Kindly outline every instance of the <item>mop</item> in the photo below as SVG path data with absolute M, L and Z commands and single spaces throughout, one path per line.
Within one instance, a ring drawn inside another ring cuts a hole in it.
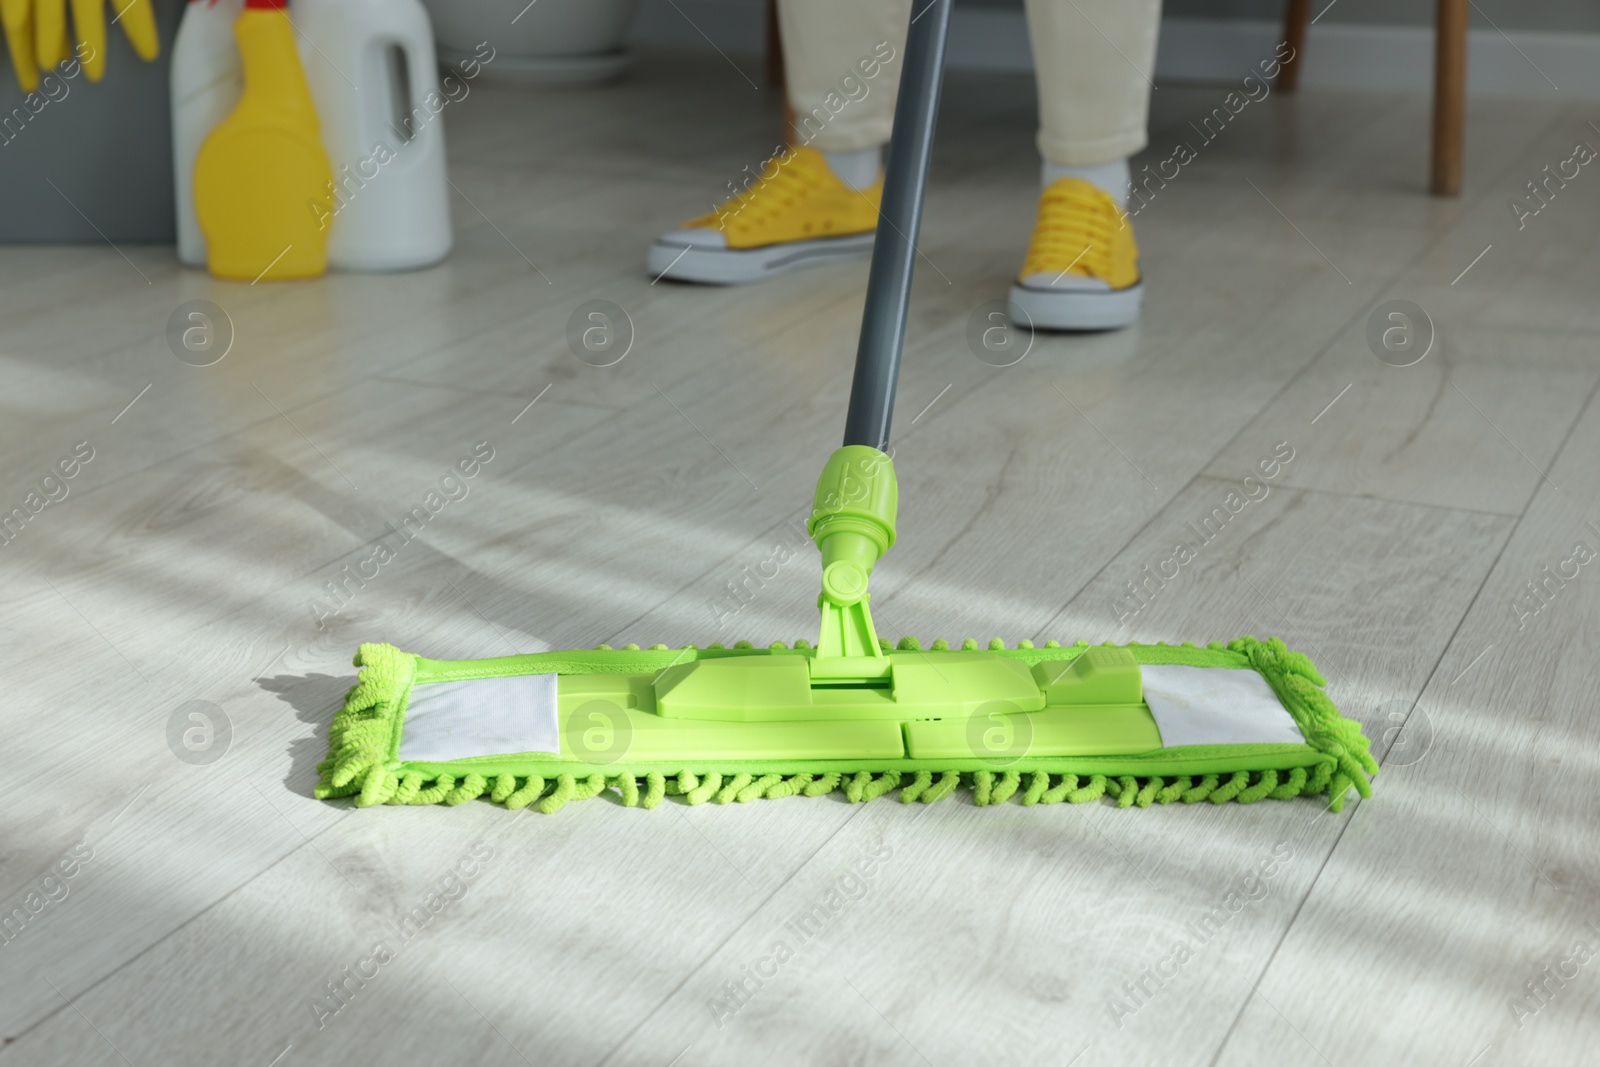
M 330 727 L 329 755 L 319 766 L 318 798 L 356 797 L 355 805 L 461 803 L 483 797 L 506 807 L 553 813 L 572 801 L 609 794 L 626 806 L 653 809 L 671 795 L 691 804 L 840 794 L 855 803 L 897 792 L 901 802 L 933 802 L 967 790 L 977 806 L 1114 800 L 1118 806 L 1321 797 L 1338 812 L 1352 787 L 1365 798 L 1378 767 L 1358 723 L 1340 716 L 1311 660 L 1274 638 L 1178 645 L 1005 642 L 881 640 L 872 622 L 868 584 L 874 565 L 894 543 L 898 490 L 888 442 L 948 27 L 950 0 L 918 0 L 911 18 L 844 440 L 823 467 L 806 527 L 821 554 L 820 638 L 756 649 L 749 643 L 564 650 L 469 661 L 432 660 L 385 644 L 362 644 L 354 660 L 360 675 Z

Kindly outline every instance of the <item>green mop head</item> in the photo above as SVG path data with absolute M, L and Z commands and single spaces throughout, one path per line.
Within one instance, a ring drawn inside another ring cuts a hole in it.
M 1313 664 L 1278 641 L 1242 637 L 1228 644 L 1099 646 L 968 641 L 955 650 L 945 642 L 879 641 L 868 608 L 870 571 L 894 542 L 897 489 L 888 444 L 950 9 L 949 0 L 928 0 L 910 22 L 844 440 L 822 471 L 808 528 L 822 559 L 819 642 L 755 649 L 750 644 L 562 651 L 478 661 L 433 661 L 379 643 L 362 646 L 355 660 L 362 673 L 332 725 L 317 797 L 357 796 L 357 805 L 462 803 L 483 796 L 514 809 L 535 805 L 545 813 L 613 789 L 625 805 L 652 808 L 674 794 L 692 804 L 843 792 L 852 803 L 898 790 L 902 801 L 936 801 L 967 785 L 976 804 L 1084 802 L 1110 795 L 1121 806 L 1325 795 L 1336 812 L 1352 787 L 1366 797 L 1377 766 L 1358 724 L 1340 716 Z
M 1278 640 L 1247 637 L 1206 646 L 991 643 L 902 640 L 895 647 L 877 638 L 868 609 L 867 583 L 873 564 L 893 542 L 896 489 L 891 461 L 875 448 L 847 445 L 825 468 L 808 528 L 822 553 L 821 640 L 756 649 L 749 644 L 554 651 L 475 661 L 436 661 L 383 644 L 362 645 L 354 662 L 363 669 L 330 729 L 330 755 L 319 767 L 318 798 L 357 796 L 356 805 L 462 803 L 483 796 L 514 810 L 535 804 L 542 813 L 613 790 L 625 806 L 653 808 L 671 794 L 692 804 L 843 792 L 852 803 L 898 791 L 901 801 L 937 801 L 966 786 L 977 804 L 1083 802 L 1109 796 L 1120 806 L 1321 796 L 1338 812 L 1351 788 L 1366 797 L 1378 766 L 1357 723 L 1338 714 L 1313 663 Z

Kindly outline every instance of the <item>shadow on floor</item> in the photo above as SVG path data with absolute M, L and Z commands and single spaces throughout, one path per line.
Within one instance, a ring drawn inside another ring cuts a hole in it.
M 355 681 L 354 676 L 336 676 L 314 673 L 303 676 L 281 674 L 256 680 L 261 688 L 276 695 L 293 708 L 299 721 L 314 725 L 314 734 L 290 741 L 291 766 L 283 785 L 291 792 L 309 797 L 317 780 L 317 765 L 328 752 L 328 729 L 334 715 L 342 705 L 344 696 Z

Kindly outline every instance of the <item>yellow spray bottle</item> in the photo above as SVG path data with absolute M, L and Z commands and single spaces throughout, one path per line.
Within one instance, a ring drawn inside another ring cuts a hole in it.
M 208 270 L 217 277 L 248 280 L 316 277 L 326 270 L 326 231 L 317 220 L 326 219 L 332 176 L 310 90 L 301 67 L 284 0 L 248 0 L 234 27 L 242 64 L 243 90 L 237 107 L 210 133 L 195 159 L 194 207 L 206 241 Z

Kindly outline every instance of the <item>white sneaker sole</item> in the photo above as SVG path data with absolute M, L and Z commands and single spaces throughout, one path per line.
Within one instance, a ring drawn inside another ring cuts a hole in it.
M 647 268 L 652 277 L 701 283 L 729 285 L 755 282 L 800 268 L 860 257 L 872 251 L 874 233 L 793 242 L 753 249 L 727 249 L 676 243 L 665 237 L 657 240 L 648 251 Z
M 1036 329 L 1066 331 L 1087 331 L 1117 329 L 1132 325 L 1138 319 L 1142 300 L 1142 281 L 1126 289 L 1111 291 L 1057 290 L 1013 284 L 1009 296 L 1008 313 L 1013 322 Z

